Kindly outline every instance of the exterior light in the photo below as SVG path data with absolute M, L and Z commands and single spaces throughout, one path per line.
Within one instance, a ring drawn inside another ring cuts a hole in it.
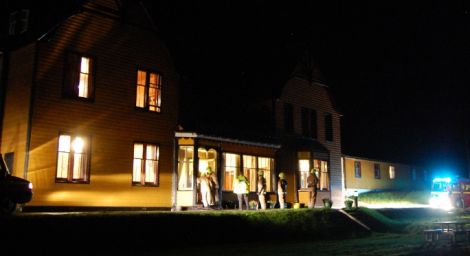
M 33 188 L 33 184 L 31 182 L 28 184 L 28 187 L 31 191 Z

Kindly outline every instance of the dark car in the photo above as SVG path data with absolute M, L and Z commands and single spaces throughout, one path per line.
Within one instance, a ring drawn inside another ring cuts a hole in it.
M 0 153 L 0 214 L 9 214 L 13 213 L 16 209 L 17 204 L 22 204 L 31 201 L 32 197 L 32 183 L 27 180 L 13 176 L 10 173 L 3 159 L 3 157 Z

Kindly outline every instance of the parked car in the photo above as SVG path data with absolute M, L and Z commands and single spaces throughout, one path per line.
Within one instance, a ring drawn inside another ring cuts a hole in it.
M 22 204 L 31 201 L 32 197 L 32 190 L 33 186 L 32 183 L 27 180 L 17 177 L 11 175 L 5 163 L 2 155 L 0 153 L 0 214 L 10 214 L 14 212 L 17 208 L 17 204 Z

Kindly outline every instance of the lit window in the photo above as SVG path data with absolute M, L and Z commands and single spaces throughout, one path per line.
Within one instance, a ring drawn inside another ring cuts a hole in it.
M 266 191 L 268 192 L 272 192 L 273 190 L 271 178 L 271 173 L 273 172 L 274 164 L 274 160 L 273 158 L 259 157 L 258 160 L 258 171 L 262 171 L 263 172 L 263 176 L 265 180 L 266 184 Z
M 320 184 L 320 190 L 329 190 L 329 185 L 328 162 L 326 161 L 320 161 L 320 178 L 319 176 Z
M 134 143 L 134 150 L 133 173 L 133 183 L 143 185 L 158 185 L 158 168 L 159 152 L 159 148 L 157 145 L 142 143 Z
M 361 178 L 362 174 L 361 176 L 361 163 L 359 161 L 355 161 L 354 164 L 355 177 L 357 178 Z
M 308 159 L 299 159 L 299 163 L 300 179 L 300 187 L 303 188 L 308 188 L 307 179 L 309 175 L 310 167 L 310 160 Z
M 250 185 L 250 191 L 252 192 L 256 192 L 257 188 L 257 168 L 256 164 L 257 164 L 256 158 L 257 157 L 253 156 L 244 155 L 243 158 L 243 172 L 245 177 L 247 177 Z
M 389 169 L 389 173 L 390 179 L 395 179 L 395 168 L 394 166 L 390 166 Z
M 235 177 L 240 174 L 240 155 L 228 153 L 224 153 L 224 182 L 223 186 L 224 190 L 230 191 L 233 190 L 233 186 L 234 178 Z
M 90 160 L 89 152 L 90 142 L 88 138 L 83 136 L 73 136 L 64 134 L 59 136 L 58 155 L 56 179 L 59 182 L 87 182 L 89 177 L 89 158 Z
M 380 164 L 376 163 L 375 165 L 374 163 L 374 175 L 375 179 L 381 179 L 381 175 Z
M 193 168 L 194 154 L 194 150 L 193 146 L 180 146 L 178 154 L 178 190 L 193 190 Z
M 161 96 L 162 78 L 160 74 L 144 71 L 139 69 L 137 72 L 136 98 L 136 107 L 146 109 L 150 111 L 157 112 L 161 112 Z
M 89 57 L 84 56 L 74 53 L 68 53 L 66 60 L 66 69 L 63 93 L 67 97 L 88 99 L 92 98 L 94 93 L 93 82 L 93 59 Z

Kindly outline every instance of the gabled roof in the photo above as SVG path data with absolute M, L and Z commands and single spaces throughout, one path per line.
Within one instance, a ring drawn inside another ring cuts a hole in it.
M 145 7 L 140 1 L 126 0 L 88 0 L 66 1 L 52 1 L 48 0 L 38 1 L 34 1 L 14 0 L 9 6 L 10 10 L 4 10 L 5 13 L 16 11 L 18 9 L 30 9 L 29 32 L 16 36 L 1 35 L 4 39 L 0 44 L 0 48 L 9 49 L 14 49 L 30 43 L 37 40 L 45 40 L 53 36 L 55 31 L 61 24 L 74 15 L 85 11 L 97 13 L 112 18 L 121 20 L 122 22 L 142 27 L 153 31 L 157 30 L 155 23 Z M 55 5 L 55 9 L 50 7 Z

